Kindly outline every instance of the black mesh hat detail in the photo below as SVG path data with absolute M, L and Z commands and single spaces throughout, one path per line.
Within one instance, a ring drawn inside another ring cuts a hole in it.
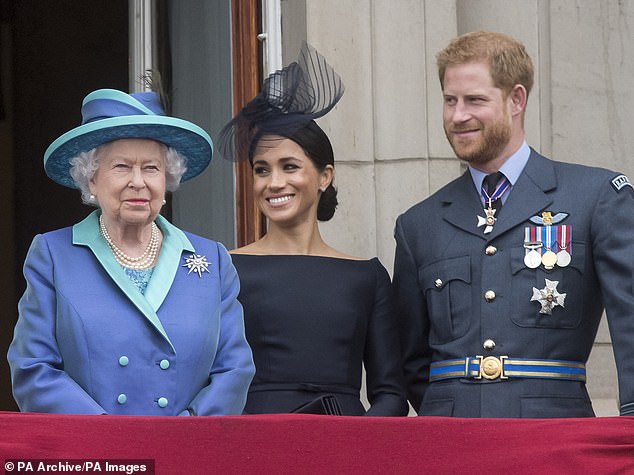
M 274 135 L 287 136 L 327 113 L 335 106 L 344 93 L 344 86 L 340 77 L 319 53 L 311 46 L 304 42 L 300 51 L 298 60 L 268 76 L 264 81 L 261 92 L 242 109 L 219 133 L 218 148 L 219 152 L 226 160 L 237 161 L 250 159 L 253 146 L 262 135 Z

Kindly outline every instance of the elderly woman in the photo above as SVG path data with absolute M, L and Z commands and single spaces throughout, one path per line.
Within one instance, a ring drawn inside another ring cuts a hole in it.
M 257 373 L 250 388 L 245 412 L 252 413 L 310 412 L 347 415 L 399 416 L 407 414 L 397 330 L 389 275 L 377 258 L 365 259 L 347 255 L 329 246 L 321 237 L 317 221 L 328 221 L 334 214 L 337 201 L 333 180 L 335 170 L 333 148 L 326 134 L 314 120 L 331 110 L 343 94 L 342 80 L 314 49 L 305 44 L 299 60 L 266 79 L 262 91 L 223 129 L 220 140 L 223 157 L 231 159 L 249 159 L 253 169 L 253 194 L 260 209 L 267 219 L 267 233 L 258 241 L 233 251 L 233 259 L 241 279 L 239 299 L 244 306 L 247 338 L 253 350 Z M 364 407 L 360 395 L 364 367 L 369 410 Z
M 165 115 L 155 92 L 129 94 L 105 88 L 87 95 L 82 105 L 83 124 L 58 138 L 46 151 L 44 159 L 46 174 L 58 184 L 81 189 L 83 200 L 99 208 L 75 226 L 35 236 L 23 267 L 27 288 L 19 304 L 19 317 L 8 353 L 14 396 L 21 411 L 56 413 L 154 415 L 222 415 L 242 413 L 254 369 L 251 352 L 245 339 L 242 308 L 237 299 L 239 282 L 230 258 L 222 244 L 179 230 L 159 214 L 167 192 L 202 172 L 211 161 L 212 143 L 207 133 L 192 123 Z

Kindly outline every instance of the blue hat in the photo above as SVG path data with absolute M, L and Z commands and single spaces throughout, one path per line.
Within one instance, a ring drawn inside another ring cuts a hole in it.
M 186 158 L 187 170 L 180 181 L 186 181 L 200 174 L 210 163 L 213 152 L 213 144 L 209 135 L 200 127 L 188 121 L 167 116 L 161 107 L 158 94 L 154 92 L 146 92 L 129 94 L 113 89 L 99 89 L 87 95 L 82 104 L 82 125 L 67 132 L 54 141 L 47 149 L 44 156 L 44 165 L 47 175 L 57 183 L 72 188 L 77 187 L 69 172 L 71 158 L 111 141 L 130 138 L 139 138 L 155 140 L 173 148 Z

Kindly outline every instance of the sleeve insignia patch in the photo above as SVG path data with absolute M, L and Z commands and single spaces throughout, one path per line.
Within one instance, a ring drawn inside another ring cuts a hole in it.
M 626 175 L 621 174 L 613 179 L 612 179 L 611 183 L 617 192 L 621 191 L 623 188 L 629 186 L 630 188 L 634 189 L 634 187 Z

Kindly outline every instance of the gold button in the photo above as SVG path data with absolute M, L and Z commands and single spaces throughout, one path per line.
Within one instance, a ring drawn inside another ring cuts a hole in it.
M 483 348 L 488 351 L 490 351 L 495 348 L 496 344 L 492 339 L 486 339 L 483 344 Z
M 435 286 L 438 288 L 442 287 L 443 283 L 444 282 L 440 279 L 436 279 L 435 282 Z
M 500 360 L 495 357 L 489 356 L 482 360 L 480 369 L 482 377 L 486 379 L 494 379 L 498 378 L 501 374 L 502 370 L 502 365 Z
M 494 291 L 492 290 L 487 290 L 484 295 L 485 300 L 488 302 L 492 302 L 496 297 L 496 295 Z
M 497 248 L 495 246 L 489 245 L 491 246 L 487 246 L 485 250 L 485 254 L 488 256 L 492 256 L 493 255 L 497 252 Z

